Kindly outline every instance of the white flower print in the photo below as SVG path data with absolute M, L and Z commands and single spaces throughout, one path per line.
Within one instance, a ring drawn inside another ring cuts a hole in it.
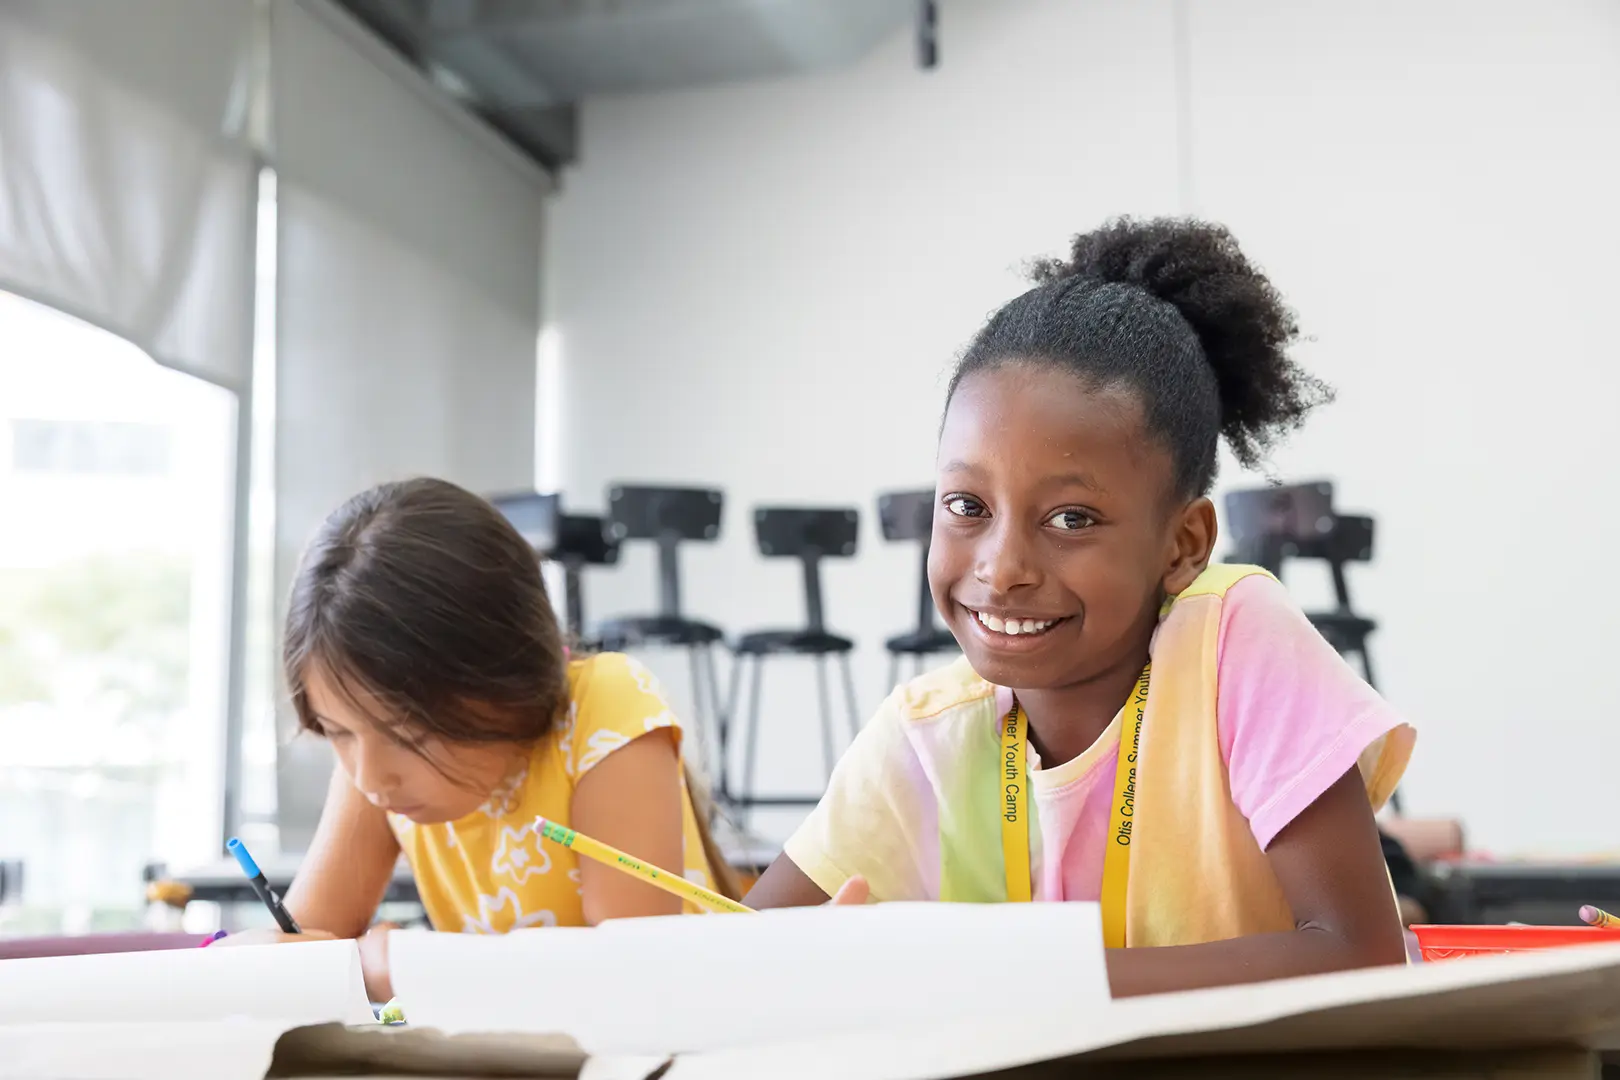
M 524 785 L 528 775 L 528 763 L 525 762 L 522 767 L 502 781 L 484 804 L 479 808 L 479 812 L 490 818 L 497 819 L 515 811 L 520 803 Z
M 520 885 L 525 884 L 531 876 L 548 873 L 552 866 L 551 858 L 531 824 L 527 824 L 517 829 L 502 825 L 497 846 L 491 864 L 491 871 L 497 875 L 508 875 Z
M 577 716 L 577 706 L 570 701 L 567 717 L 558 733 L 558 744 L 562 759 L 565 775 L 571 778 L 577 776 L 573 758 L 573 740 L 576 728 Z
M 666 709 L 655 716 L 648 717 L 644 722 L 645 730 L 649 732 L 663 728 L 672 728 L 680 726 L 678 720 L 670 709 Z
M 625 665 L 634 678 L 638 688 L 643 694 L 656 698 L 661 701 L 666 699 L 657 677 L 640 661 L 633 657 L 625 656 Z
M 492 897 L 481 893 L 478 897 L 478 916 L 469 915 L 464 916 L 463 933 L 496 934 L 534 926 L 556 927 L 558 918 L 551 910 L 542 910 L 527 914 L 523 913 L 519 899 L 511 888 L 503 887 Z M 511 906 L 513 916 L 509 925 L 496 927 L 495 914 Z
M 631 742 L 629 737 L 620 732 L 605 729 L 593 732 L 587 741 L 586 747 L 577 764 L 577 772 L 582 775 L 611 753 Z

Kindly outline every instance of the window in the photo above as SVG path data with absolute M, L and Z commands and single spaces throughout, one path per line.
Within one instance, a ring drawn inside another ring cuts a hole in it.
M 22 896 L 0 909 L 0 933 L 75 932 L 139 925 L 145 905 L 142 869 L 150 860 L 181 866 L 205 861 L 217 852 L 228 651 L 235 395 L 160 365 L 122 339 L 17 297 L 0 292 L 0 564 L 0 862 L 22 862 Z
M 169 469 L 170 431 L 161 425 L 110 421 L 79 421 L 12 419 L 12 467 L 19 472 L 97 473 L 143 476 L 163 476 Z

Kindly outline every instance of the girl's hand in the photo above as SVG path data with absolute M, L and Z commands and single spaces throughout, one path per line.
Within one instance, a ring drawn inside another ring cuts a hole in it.
M 745 904 L 759 911 L 792 907 L 864 905 L 870 901 L 870 887 L 864 878 L 857 876 L 848 879 L 832 897 L 812 881 L 784 854 L 776 859 L 744 899 Z
M 827 903 L 832 906 L 861 905 L 868 903 L 870 895 L 870 887 L 863 877 L 855 876 L 848 880 Z
M 274 928 L 261 928 L 230 934 L 211 943 L 210 948 L 279 944 L 287 944 L 320 940 L 336 940 L 335 935 L 321 930 L 311 929 L 299 934 L 288 934 Z
M 393 998 L 388 963 L 387 934 L 391 930 L 400 928 L 397 923 L 378 923 L 356 940 L 359 947 L 363 974 L 368 995 L 373 1002 L 386 1002 Z M 326 931 L 309 929 L 299 934 L 287 934 L 273 928 L 263 928 L 230 935 L 213 942 L 209 947 L 230 947 L 338 940 L 337 936 Z
M 401 928 L 395 923 L 379 923 L 366 931 L 358 940 L 363 974 L 368 996 L 372 1002 L 388 1002 L 394 998 L 388 962 L 388 931 Z

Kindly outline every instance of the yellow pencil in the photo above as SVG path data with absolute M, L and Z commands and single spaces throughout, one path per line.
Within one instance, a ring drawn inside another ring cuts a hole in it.
M 1592 926 L 1607 929 L 1620 929 L 1620 918 L 1593 906 L 1583 906 L 1579 911 L 1579 917 L 1585 922 Z
M 752 909 L 692 882 L 683 877 L 647 864 L 615 848 L 541 817 L 536 817 L 534 826 L 544 837 L 596 861 L 614 867 L 711 912 L 753 913 Z

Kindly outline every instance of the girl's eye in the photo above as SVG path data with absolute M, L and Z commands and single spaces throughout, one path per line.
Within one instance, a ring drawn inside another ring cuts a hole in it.
M 984 508 L 975 500 L 966 496 L 954 495 L 946 498 L 944 502 L 946 510 L 954 516 L 971 518 L 984 516 Z
M 1083 511 L 1074 509 L 1065 509 L 1057 512 L 1048 519 L 1047 523 L 1062 531 L 1079 531 L 1089 527 L 1095 523 L 1093 519 Z
M 346 738 L 351 734 L 347 729 L 331 727 L 324 725 L 320 725 L 318 730 L 320 735 L 329 741 L 336 741 L 342 738 Z

